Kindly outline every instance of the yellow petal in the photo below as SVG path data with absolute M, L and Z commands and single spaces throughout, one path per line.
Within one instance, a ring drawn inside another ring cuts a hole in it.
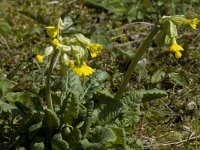
M 171 46 L 169 47 L 169 51 L 175 52 L 179 51 L 183 51 L 184 50 L 181 45 L 177 44 L 176 40 L 174 37 L 171 41 Z
M 80 76 L 88 76 L 92 74 L 94 72 L 92 68 L 88 66 L 84 63 L 80 66 L 76 66 L 73 68 L 72 69 L 73 72 Z
M 68 67 L 70 68 L 74 68 L 75 65 L 73 61 L 69 61 L 67 64 Z
M 37 55 L 36 58 L 39 63 L 42 63 L 43 61 L 44 55 Z
M 52 43 L 54 46 L 58 46 L 60 44 L 58 39 L 54 38 L 52 41 Z
M 52 26 L 47 26 L 46 28 L 46 32 L 50 38 L 55 38 L 56 37 L 58 33 L 58 29 L 56 27 Z
M 176 53 L 175 51 L 175 56 L 177 59 L 181 58 L 182 54 L 178 51 Z
M 198 18 L 195 18 L 189 21 L 191 22 L 189 23 L 192 28 L 195 29 L 196 29 L 196 27 L 199 21 Z
M 90 52 L 92 58 L 94 58 L 102 51 L 103 47 L 101 44 L 96 44 L 98 43 L 94 44 L 89 44 L 87 47 Z

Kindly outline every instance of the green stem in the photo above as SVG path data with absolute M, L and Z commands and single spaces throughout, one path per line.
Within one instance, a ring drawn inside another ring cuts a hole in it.
M 121 97 L 129 81 L 136 66 L 138 62 L 141 58 L 143 55 L 145 51 L 148 47 L 150 43 L 153 39 L 153 38 L 157 33 L 159 31 L 159 27 L 160 26 L 156 25 L 155 26 L 144 41 L 140 46 L 137 52 L 132 59 L 131 64 L 130 64 L 128 69 L 124 77 L 120 87 L 118 91 L 115 96 L 117 98 Z
M 48 67 L 46 82 L 46 93 L 47 107 L 52 110 L 53 110 L 53 106 L 51 94 L 51 74 L 56 63 L 57 63 L 57 59 L 60 53 L 60 52 L 59 50 L 55 50 L 51 59 L 49 69 Z

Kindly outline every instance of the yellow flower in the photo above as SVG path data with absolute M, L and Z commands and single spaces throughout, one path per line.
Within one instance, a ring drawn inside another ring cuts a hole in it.
M 182 54 L 178 51 L 175 52 L 175 56 L 177 59 L 181 58 Z
M 45 56 L 43 55 L 37 55 L 36 58 L 39 63 L 42 63 Z
M 52 41 L 52 43 L 54 46 L 58 46 L 60 44 L 58 39 L 54 38 Z
M 93 58 L 94 58 L 102 51 L 103 47 L 101 44 L 89 44 L 87 47 L 90 52 L 90 53 L 92 57 Z
M 46 28 L 46 32 L 50 38 L 55 38 L 57 36 L 58 32 L 58 28 L 53 26 L 47 26 Z
M 87 66 L 84 62 L 81 66 L 74 66 L 72 69 L 73 72 L 80 76 L 87 76 L 91 75 L 94 71 L 91 67 Z
M 75 65 L 73 61 L 69 61 L 67 64 L 68 67 L 70 68 L 74 68 Z
M 195 18 L 191 20 L 190 21 L 189 23 L 190 25 L 193 29 L 196 29 L 196 27 L 199 21 L 198 18 Z
M 169 51 L 171 51 L 175 53 L 175 57 L 178 59 L 181 58 L 182 55 L 180 51 L 183 51 L 184 50 L 181 46 L 177 44 L 175 37 L 171 40 L 171 44 L 173 44 L 169 47 Z
M 175 52 L 179 51 L 183 51 L 184 49 L 183 50 L 182 46 L 178 45 L 175 38 L 173 38 L 171 42 L 173 44 L 169 47 L 169 51 Z

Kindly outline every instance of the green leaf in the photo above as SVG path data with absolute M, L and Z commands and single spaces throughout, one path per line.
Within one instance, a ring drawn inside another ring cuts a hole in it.
M 102 0 L 104 1 L 100 0 L 85 0 L 85 3 L 91 4 L 98 7 L 101 7 L 109 11 L 110 12 L 114 13 L 121 16 L 125 13 L 126 9 L 125 5 L 124 5 L 123 1 L 119 0 Z
M 0 34 L 4 35 L 8 35 L 12 32 L 12 28 L 8 22 L 0 22 Z
M 31 150 L 47 150 L 45 147 L 44 143 L 42 142 L 38 143 L 34 143 L 32 147 L 31 146 Z
M 151 79 L 151 83 L 157 83 L 162 81 L 162 78 L 167 74 L 165 72 L 161 70 L 157 70 L 152 76 Z
M 95 71 L 95 72 L 92 77 L 93 77 L 93 79 L 97 80 L 99 82 L 103 82 L 109 79 L 110 77 L 110 76 L 107 72 L 99 70 Z
M 167 44 L 167 42 L 165 42 L 166 36 L 165 30 L 161 29 L 161 32 L 160 30 L 156 36 L 155 40 L 154 40 L 156 45 L 159 47 L 163 47 L 165 45 L 163 44 Z
M 4 95 L 5 96 L 6 93 L 10 91 L 10 90 L 13 86 L 12 82 L 10 80 L 6 79 L 0 79 L 0 93 L 1 93 L 0 97 L 1 99 Z
M 154 89 L 150 89 L 152 90 L 146 90 L 142 91 L 143 95 L 142 100 L 142 102 L 146 102 L 157 99 L 164 97 L 166 97 L 168 95 L 166 91 L 164 90 Z
M 79 93 L 83 90 L 83 88 L 81 84 L 81 82 L 79 76 L 75 75 L 73 72 L 69 71 L 67 72 L 68 74 L 66 76 L 65 82 L 66 88 L 67 88 L 71 89 L 68 91 L 75 91 Z
M 83 35 L 79 33 L 80 34 L 76 34 L 75 36 L 79 42 L 80 42 L 86 45 L 90 44 L 90 40 Z
M 41 111 L 43 111 L 43 103 L 40 97 L 34 97 L 33 96 L 32 101 L 34 105 L 36 110 Z
M 94 106 L 94 102 L 95 101 L 91 100 L 87 102 L 87 113 L 85 117 L 82 131 L 83 138 L 85 138 L 90 130 L 90 128 L 93 122 L 93 118 Z
M 74 128 L 73 129 L 67 137 L 71 137 L 70 138 L 66 138 L 66 140 L 69 144 L 69 147 L 73 150 L 77 149 L 77 150 L 81 149 L 80 146 L 79 141 L 82 137 L 81 131 L 77 128 L 76 127 Z
M 95 117 L 94 117 L 97 123 L 101 125 L 106 124 L 112 124 L 118 117 L 122 115 L 123 103 L 119 100 L 114 98 L 109 92 L 104 90 L 105 91 L 101 91 L 94 95 L 93 100 L 94 98 L 95 104 L 95 108 L 94 113 Z
M 110 78 L 109 74 L 106 72 L 100 70 L 96 70 L 98 71 L 94 71 L 96 72 L 93 74 L 88 82 L 86 82 L 85 86 L 85 90 L 82 94 L 81 96 L 81 100 L 84 99 L 91 99 L 94 94 L 100 91 L 101 91 L 104 86 L 104 84 L 103 83 Z
M 133 5 L 129 11 L 128 10 L 127 18 L 129 22 L 133 22 L 132 21 L 137 19 L 138 7 L 137 5 Z
M 105 36 L 97 34 L 95 34 L 90 37 L 92 38 L 90 38 L 92 43 L 98 43 L 102 45 L 103 45 L 103 47 L 107 49 L 111 49 L 112 48 L 112 44 L 110 40 L 108 40 L 110 39 Z
M 28 130 L 30 131 L 28 131 L 29 133 L 29 139 L 31 139 L 35 136 L 33 135 L 36 135 L 41 128 L 42 126 L 42 121 L 41 121 L 36 124 L 30 126 Z
M 2 112 L 6 112 L 12 114 L 16 114 L 14 115 L 20 114 L 20 110 L 16 107 L 12 105 L 0 100 L 0 114 Z
M 30 144 L 29 142 L 31 149 L 32 150 L 47 150 L 47 147 L 46 149 L 44 142 L 45 144 L 45 138 L 40 136 L 36 136 L 38 135 L 34 136 L 34 138 L 30 140 L 31 142 Z
M 189 81 L 186 75 L 184 74 L 186 73 L 181 72 L 179 73 L 170 73 L 169 76 L 172 80 L 174 82 L 176 83 L 174 84 L 177 84 L 184 87 L 184 86 L 188 86 L 189 85 Z
M 17 107 L 24 115 L 28 115 L 32 113 L 32 112 L 31 108 L 26 106 L 25 104 L 18 101 L 16 101 L 15 104 Z
M 72 125 L 73 121 L 77 118 L 79 111 L 79 94 L 78 94 L 75 92 L 70 92 L 66 97 L 63 102 L 62 106 L 61 107 L 61 115 L 63 120 L 62 120 L 64 123 Z
M 123 149 L 125 149 L 126 143 L 126 136 L 124 128 L 114 127 L 110 128 L 113 130 L 117 138 L 115 142 L 114 143 L 115 147 L 118 147 L 119 149 L 119 147 Z
M 26 148 L 21 146 L 19 147 L 17 147 L 16 150 L 26 150 Z
M 6 100 L 8 100 L 10 102 L 14 102 L 19 101 L 24 103 L 31 102 L 31 97 L 30 99 L 29 93 L 19 92 L 10 92 L 5 95 Z
M 135 91 L 133 92 L 127 93 L 123 98 L 121 101 L 122 101 L 124 105 L 123 110 L 125 114 L 124 113 L 123 125 L 125 125 L 127 127 L 131 126 L 135 123 L 139 121 L 140 111 L 140 106 L 143 94 L 139 91 Z
M 108 143 L 113 142 L 117 139 L 115 134 L 112 129 L 111 129 L 107 127 L 96 126 L 96 127 L 92 133 L 91 134 L 90 138 L 86 138 L 80 141 L 81 144 L 83 149 L 89 149 L 87 150 L 94 149 L 100 149 L 106 145 Z
M 116 99 L 103 99 L 105 100 L 101 101 L 101 105 L 100 108 L 96 109 L 96 115 L 97 113 L 96 117 L 98 123 L 99 122 L 101 124 L 108 124 L 113 123 L 116 119 L 122 115 L 123 104 L 118 100 Z
M 64 140 L 63 141 L 62 137 L 60 133 L 55 135 L 54 135 L 51 141 L 52 150 L 65 150 L 69 149 L 69 147 L 68 143 Z
M 42 125 L 45 131 L 48 138 L 50 138 L 54 132 L 58 129 L 60 125 L 60 121 L 57 115 L 54 111 L 49 109 L 45 109 L 45 113 L 42 123 Z

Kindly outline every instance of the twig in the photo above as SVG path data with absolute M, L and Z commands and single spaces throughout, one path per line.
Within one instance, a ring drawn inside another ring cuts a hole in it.
M 195 136 L 191 137 L 188 139 L 188 138 L 184 140 L 176 142 L 166 143 L 162 144 L 162 143 L 159 145 L 165 146 L 174 145 L 178 145 L 188 141 L 195 140 L 196 138 L 200 140 L 200 134 L 199 136 Z

